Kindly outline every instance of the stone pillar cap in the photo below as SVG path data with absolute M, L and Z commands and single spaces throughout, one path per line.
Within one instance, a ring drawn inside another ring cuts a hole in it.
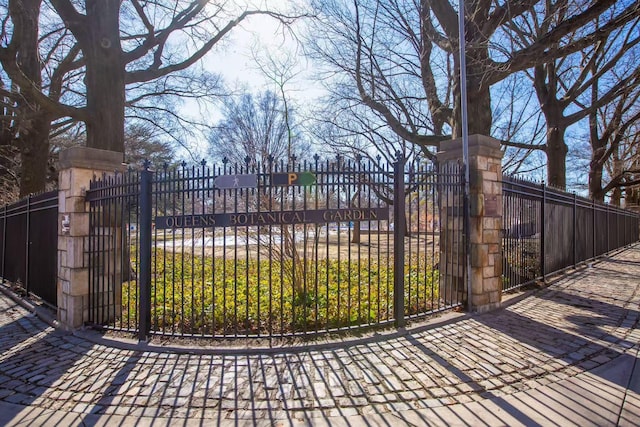
M 126 170 L 126 166 L 123 162 L 124 157 L 123 153 L 81 146 L 77 146 L 66 149 L 60 152 L 59 159 L 59 169 L 80 168 L 93 170 L 110 171 L 122 171 Z
M 469 156 L 479 155 L 487 157 L 502 159 L 503 153 L 500 147 L 501 144 L 499 140 L 488 136 L 475 134 L 469 136 Z M 438 161 L 457 160 L 462 160 L 463 147 L 462 138 L 459 138 L 447 141 L 441 141 L 437 157 Z

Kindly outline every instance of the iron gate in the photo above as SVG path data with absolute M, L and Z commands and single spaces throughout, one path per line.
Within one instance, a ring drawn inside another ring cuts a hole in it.
M 393 323 L 401 326 L 407 318 L 417 317 L 462 304 L 461 293 L 451 288 L 440 269 L 452 264 L 453 251 L 440 252 L 440 209 L 461 210 L 460 203 L 444 206 L 444 201 L 463 197 L 461 167 L 436 170 L 432 165 L 401 159 L 392 165 L 361 159 L 352 160 L 341 158 L 322 160 L 316 156 L 312 161 L 255 163 L 249 160 L 239 166 L 230 164 L 166 167 L 154 172 L 148 169 L 93 180 L 86 197 L 90 203 L 89 276 L 91 292 L 90 309 L 92 323 L 123 330 L 157 334 L 217 337 L 276 336 L 318 333 Z M 446 237 L 452 241 L 446 247 L 462 246 L 462 234 Z

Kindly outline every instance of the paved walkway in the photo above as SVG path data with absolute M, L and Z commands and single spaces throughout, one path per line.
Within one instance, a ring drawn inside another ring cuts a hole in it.
M 640 344 L 640 245 L 572 274 L 495 312 L 458 318 L 387 337 L 331 348 L 247 354 L 201 351 L 188 353 L 154 351 L 146 347 L 116 348 L 100 339 L 58 332 L 0 292 L 0 425 L 166 425 L 170 424 L 267 425 L 581 425 L 640 425 L 640 365 L 637 361 Z

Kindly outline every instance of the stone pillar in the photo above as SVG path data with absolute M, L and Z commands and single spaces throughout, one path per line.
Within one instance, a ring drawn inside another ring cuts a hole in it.
M 470 195 L 471 288 L 471 299 L 470 310 L 480 312 L 491 310 L 500 306 L 502 290 L 502 255 L 501 251 L 502 207 L 502 174 L 501 170 L 502 154 L 498 140 L 483 135 L 470 135 L 469 142 Z M 459 235 L 462 219 L 452 218 L 451 207 L 462 206 L 462 192 L 456 199 L 443 204 L 441 211 L 441 253 L 464 254 L 463 250 L 452 236 Z M 466 302 L 466 286 L 461 285 L 463 269 L 467 269 L 464 256 L 453 256 L 458 262 L 445 271 L 441 268 L 442 283 L 452 283 L 458 291 L 464 289 L 464 298 Z M 441 164 L 462 162 L 462 139 L 457 139 L 441 143 L 438 159 Z
M 82 327 L 89 318 L 89 283 L 88 260 L 89 225 L 89 205 L 85 201 L 85 194 L 94 175 L 113 174 L 117 171 L 124 171 L 123 158 L 122 153 L 82 147 L 74 147 L 61 152 L 59 158 L 58 257 L 58 278 L 57 282 L 58 320 L 64 328 L 70 330 Z

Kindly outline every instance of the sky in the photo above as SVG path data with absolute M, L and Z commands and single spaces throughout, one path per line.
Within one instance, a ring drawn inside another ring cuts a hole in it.
M 247 22 L 234 29 L 224 46 L 206 59 L 206 66 L 212 71 L 219 72 L 229 83 L 238 82 L 247 84 L 254 89 L 262 89 L 267 82 L 263 73 L 259 69 L 254 55 L 265 62 L 267 55 L 277 59 L 291 58 L 295 64 L 299 76 L 296 83 L 300 84 L 305 79 L 308 65 L 296 40 L 280 23 L 272 18 L 264 16 L 251 16 Z M 303 31 L 302 25 L 294 25 L 293 31 L 299 32 Z
M 294 76 L 284 86 L 289 101 L 299 110 L 312 104 L 314 100 L 321 97 L 324 93 L 322 86 L 312 75 L 312 65 L 302 52 L 301 42 L 295 37 L 301 37 L 304 31 L 303 19 L 295 23 L 290 30 L 284 28 L 280 22 L 271 17 L 258 15 L 250 17 L 229 33 L 220 45 L 215 47 L 203 60 L 203 66 L 206 70 L 221 75 L 227 87 L 232 90 L 245 88 L 253 92 L 268 90 L 279 91 L 278 86 L 261 71 L 256 59 L 267 67 L 271 59 L 277 63 L 283 63 L 291 66 L 289 71 Z M 215 106 L 208 106 L 207 111 L 201 111 L 195 103 L 186 102 L 186 110 L 195 116 L 205 114 L 209 123 L 217 121 L 221 118 L 219 111 Z M 205 144 L 199 136 L 187 144 L 200 155 L 204 154 Z M 287 0 L 270 0 L 269 7 L 276 7 L 280 4 L 286 4 Z

